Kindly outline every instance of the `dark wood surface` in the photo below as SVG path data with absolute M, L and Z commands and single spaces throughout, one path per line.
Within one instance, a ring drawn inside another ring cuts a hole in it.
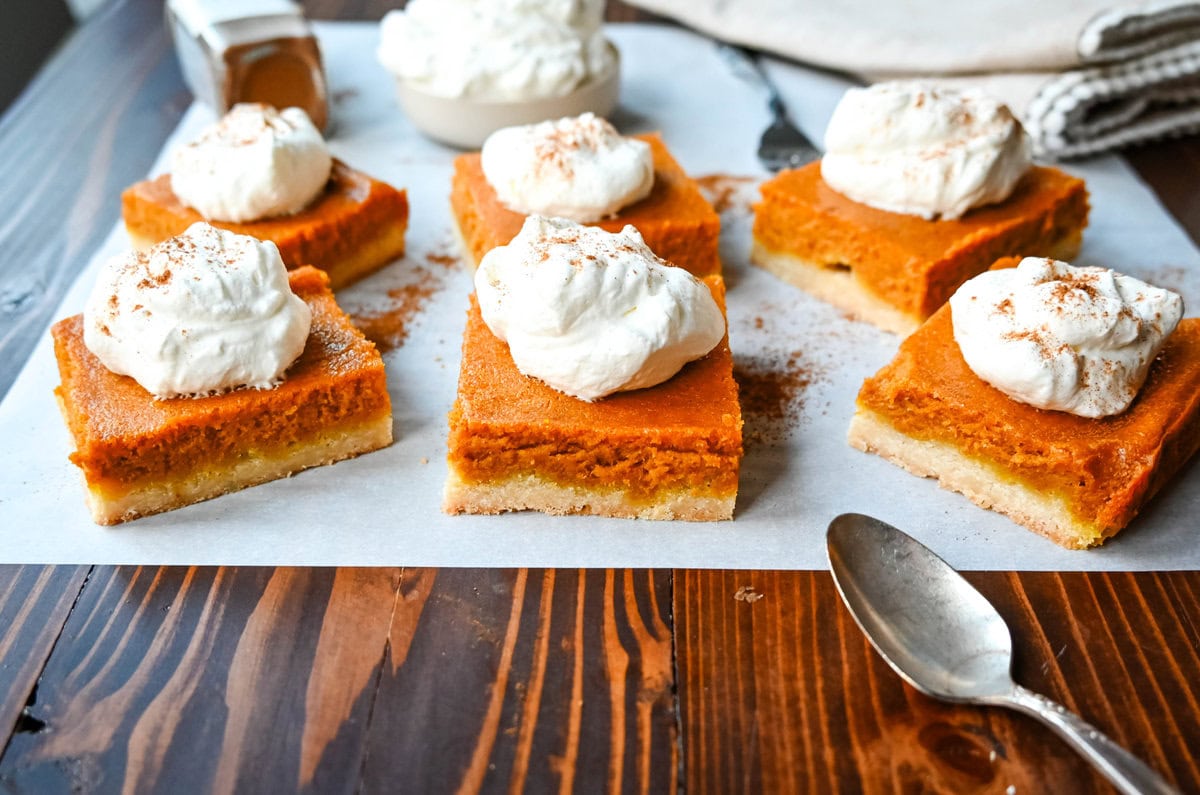
M 3 39 L 2 63 L 4 68 L 0 70 L 0 113 L 2 113 L 44 62 L 72 24 L 72 17 L 64 0 L 9 0 L 0 5 L 0 31 L 20 32 L 24 35 L 14 35 Z
M 1047 730 L 1022 715 L 932 702 L 902 683 L 872 651 L 841 605 L 827 572 L 636 571 L 0 566 L 0 792 L 362 791 L 809 792 L 1105 792 L 1108 786 Z M 0 196 L 0 394 L 7 391 L 66 288 L 118 217 L 118 190 L 142 176 L 189 101 L 153 0 L 124 0 L 74 32 L 0 122 L 1 173 L 8 188 Z M 1078 574 L 991 572 L 968 575 L 1014 627 L 1017 679 L 1079 712 L 1187 791 L 1200 791 L 1200 573 Z M 1200 141 L 1194 137 L 1135 149 L 1128 157 L 1196 241 L 1200 238 Z M 378 18 L 385 3 L 306 3 L 314 18 Z M 628 19 L 640 13 L 616 6 L 610 16 Z

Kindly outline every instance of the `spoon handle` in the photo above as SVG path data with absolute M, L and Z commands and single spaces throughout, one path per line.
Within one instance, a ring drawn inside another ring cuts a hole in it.
M 1045 696 L 1016 685 L 1011 695 L 1004 703 L 1018 710 L 1037 718 L 1055 730 L 1064 740 L 1102 772 L 1118 790 L 1129 795 L 1138 795 L 1142 793 L 1162 793 L 1166 795 L 1178 795 L 1178 791 L 1170 785 L 1155 771 L 1081 718 Z

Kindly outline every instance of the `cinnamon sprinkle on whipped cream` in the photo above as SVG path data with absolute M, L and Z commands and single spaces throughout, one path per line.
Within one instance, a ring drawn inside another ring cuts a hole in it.
M 269 388 L 277 384 L 288 367 L 304 350 L 312 320 L 309 306 L 291 291 L 286 270 L 275 244 L 196 223 L 184 233 L 143 252 L 130 252 L 106 262 L 84 310 L 84 344 L 110 371 L 132 377 L 156 398 L 209 395 L 241 387 Z
M 243 103 L 234 106 L 221 120 L 206 128 L 196 139 L 173 152 L 170 179 L 173 193 L 208 220 L 239 223 L 295 213 L 305 208 L 323 192 L 332 168 L 332 159 L 323 137 L 302 109 L 290 108 L 280 111 L 262 104 Z
M 555 389 L 588 402 L 621 391 L 650 387 L 669 379 L 688 362 L 706 355 L 725 335 L 725 319 L 707 286 L 683 269 L 671 266 L 651 252 L 634 226 L 615 234 L 567 220 L 530 215 L 514 240 L 485 254 L 474 278 L 482 319 L 497 338 L 507 342 L 516 367 L 525 375 L 538 378 Z
M 1104 268 L 1076 267 L 1047 258 L 1024 258 L 1017 267 L 986 272 L 966 282 L 950 299 L 954 334 L 966 363 L 979 377 L 1012 398 L 1039 408 L 1058 410 L 1092 418 L 1120 414 L 1132 403 L 1148 374 L 1151 364 L 1182 316 L 1183 302 L 1179 295 Z
M 488 137 L 482 148 L 481 164 L 485 177 L 503 204 L 515 212 L 567 218 L 582 223 L 590 223 L 615 214 L 623 208 L 646 197 L 654 186 L 654 168 L 649 144 L 637 139 L 624 137 L 607 121 L 589 112 L 579 116 L 498 130 Z
M 833 113 L 825 135 L 826 154 L 821 162 L 822 179 L 835 190 L 853 200 L 882 210 L 927 218 L 956 219 L 973 208 L 1006 200 L 1031 164 L 1031 144 L 1021 125 L 1006 106 L 977 90 L 959 91 L 918 82 L 892 82 L 848 90 Z

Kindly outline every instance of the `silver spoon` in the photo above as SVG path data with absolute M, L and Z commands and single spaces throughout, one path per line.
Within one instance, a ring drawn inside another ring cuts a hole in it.
M 827 533 L 827 548 L 834 582 L 848 609 L 875 649 L 904 680 L 926 695 L 950 701 L 1009 707 L 1033 716 L 1052 728 L 1124 793 L 1177 793 L 1155 771 L 1064 707 L 1013 682 L 1011 676 L 1012 642 L 1010 630 L 992 604 L 942 559 L 903 532 L 879 520 L 859 514 L 844 514 L 832 520 Z

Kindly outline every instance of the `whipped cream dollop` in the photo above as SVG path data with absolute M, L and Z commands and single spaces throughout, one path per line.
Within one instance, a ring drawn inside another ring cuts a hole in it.
M 721 341 L 725 332 L 724 317 L 706 285 L 686 271 L 669 265 L 651 252 L 634 226 L 626 226 L 619 234 L 535 214 L 526 220 L 520 233 L 506 246 L 497 247 L 484 256 L 474 278 L 482 318 L 494 334 L 508 343 L 516 368 L 560 391 L 590 402 L 615 392 L 652 386 L 670 378 L 688 362 L 704 356 Z
M 228 222 L 244 222 L 293 213 L 303 209 L 322 193 L 331 172 L 332 160 L 325 141 L 304 111 L 297 107 L 280 111 L 262 104 L 244 103 L 234 106 L 222 119 L 207 128 L 193 141 L 175 150 L 172 157 L 171 186 L 177 196 L 207 219 Z
M 1052 409 L 1092 418 L 1117 414 L 1128 408 L 1147 377 L 1149 367 L 1183 314 L 1183 301 L 1179 295 L 1104 268 L 1076 267 L 1047 258 L 1024 258 L 1017 267 L 986 272 L 966 282 L 950 299 L 954 334 L 966 363 L 979 377 L 1012 398 L 1043 409 Z
M 564 96 L 593 77 L 609 73 L 615 62 L 613 51 L 604 39 L 601 22 L 603 3 L 592 0 L 411 0 L 403 10 L 392 10 L 382 18 L 378 59 L 396 77 L 438 96 L 469 98 L 490 101 L 511 101 Z
M 972 208 L 1005 200 L 1031 165 L 1031 147 L 1023 128 L 1006 106 L 977 90 L 960 91 L 914 82 L 892 82 L 848 90 L 834 111 L 825 135 L 826 153 L 821 162 L 821 174 L 826 183 L 850 199 L 887 211 L 931 218 L 956 219 Z
M 481 164 L 485 177 L 503 204 L 515 212 L 568 218 L 584 224 L 600 220 L 649 195 L 654 185 L 654 168 L 649 143 L 620 135 L 609 122 L 589 112 L 576 117 L 500 129 L 490 135 L 482 147 Z
M 303 352 L 311 324 L 311 310 L 290 288 L 287 273 L 275 244 L 196 223 L 183 234 L 143 252 L 130 252 L 105 263 L 84 310 L 84 343 L 110 371 L 132 377 L 155 397 L 202 396 L 241 387 L 270 388 L 279 382 L 287 368 Z

